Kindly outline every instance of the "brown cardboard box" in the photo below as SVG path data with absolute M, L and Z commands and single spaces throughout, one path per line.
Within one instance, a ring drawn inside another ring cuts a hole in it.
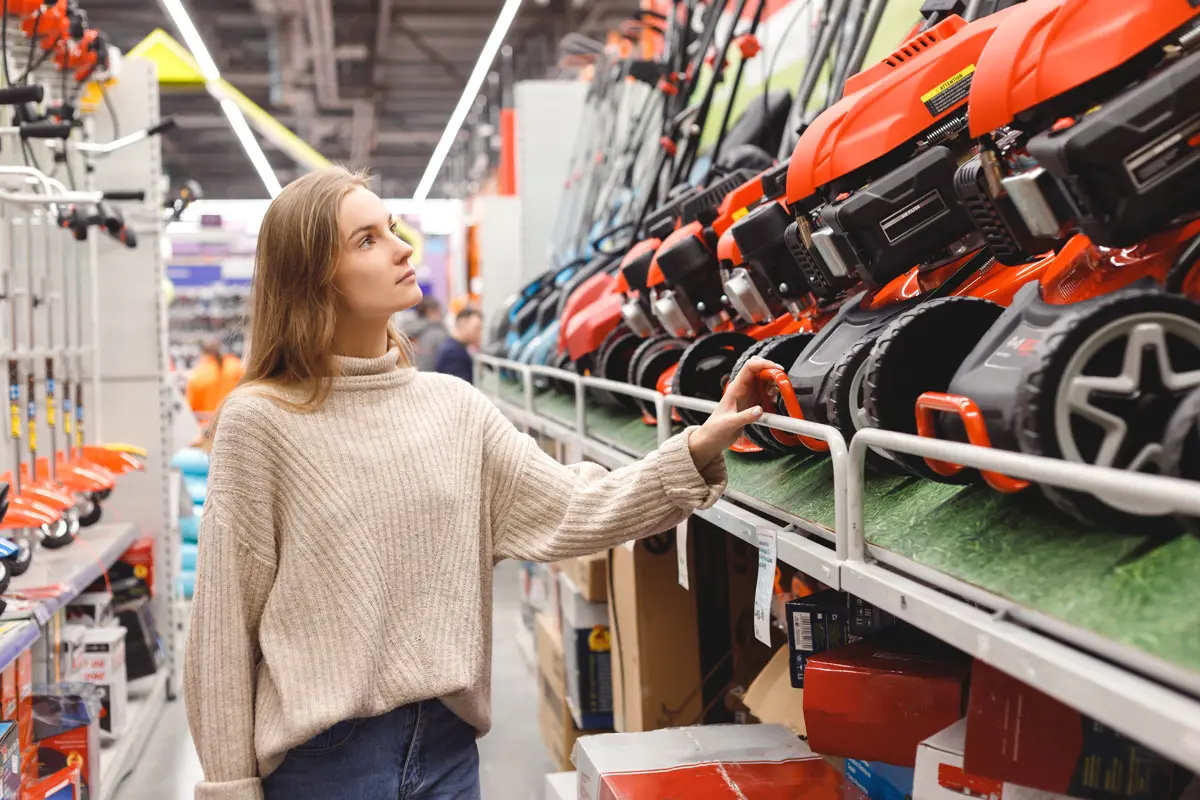
M 595 603 L 603 603 L 608 601 L 607 578 L 607 552 L 574 558 L 559 563 L 559 569 L 569 575 L 586 600 Z
M 785 646 L 778 650 L 767 665 L 750 686 L 745 695 L 744 702 L 748 709 L 763 723 L 784 725 L 803 738 L 807 735 L 803 711 L 804 690 L 792 688 L 789 648 Z
M 733 681 L 735 686 L 748 687 L 768 664 L 776 649 L 758 642 L 754 632 L 754 600 L 756 592 L 758 564 L 758 549 L 733 536 L 726 536 L 730 633 L 732 645 Z M 772 626 L 773 641 L 782 642 L 784 637 Z
M 538 614 L 535 625 L 536 635 L 536 648 L 539 673 L 550 685 L 555 694 L 559 697 L 566 698 L 563 643 L 560 630 L 555 626 L 551 617 L 546 614 Z
M 564 772 L 571 769 L 570 757 L 576 740 L 581 734 L 575 724 L 565 698 L 556 692 L 545 675 L 538 674 L 539 694 L 538 713 L 539 729 L 544 743 L 555 767 Z
M 623 547 L 614 549 L 612 567 L 613 596 L 609 603 L 610 628 L 612 635 L 614 702 L 614 726 L 620 732 L 639 732 L 701 723 L 703 710 L 697 613 L 693 596 L 678 584 L 678 562 L 673 538 L 671 548 L 649 550 L 644 542 L 638 542 L 632 551 Z

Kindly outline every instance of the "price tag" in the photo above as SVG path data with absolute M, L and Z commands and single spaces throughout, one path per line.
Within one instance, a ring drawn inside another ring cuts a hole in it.
M 686 590 L 690 591 L 690 586 L 688 568 L 688 538 L 689 522 L 686 520 L 677 526 L 676 533 L 676 541 L 678 576 L 678 584 Z
M 759 526 L 755 528 L 758 548 L 758 570 L 754 606 L 754 627 L 755 637 L 761 642 L 769 646 L 771 642 L 770 627 L 771 610 L 777 560 L 777 532 L 774 528 Z

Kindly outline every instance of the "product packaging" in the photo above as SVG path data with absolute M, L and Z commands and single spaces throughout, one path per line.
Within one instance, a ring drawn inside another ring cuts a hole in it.
M 0 670 L 0 721 L 16 723 L 18 719 L 17 712 L 18 708 L 16 663 L 14 661 Z
M 126 678 L 131 681 L 155 674 L 159 666 L 160 650 L 155 634 L 156 629 L 150 605 L 147 603 L 135 609 L 121 611 L 117 617 L 117 624 L 126 630 L 125 645 Z
M 607 575 L 608 556 L 606 552 L 569 559 L 559 563 L 558 567 L 561 572 L 568 574 L 586 600 L 595 603 L 604 603 L 608 601 Z
M 22 753 L 35 745 L 33 718 L 33 704 L 34 688 L 33 659 L 31 650 L 27 649 L 21 653 L 15 661 L 15 672 L 17 691 L 17 714 L 19 742 Z
M 820 754 L 913 767 L 919 742 L 963 717 L 970 660 L 959 652 L 914 630 L 899 628 L 881 632 L 859 642 L 809 657 L 805 673 L 804 714 L 810 748 Z
M 562 639 L 550 616 L 546 614 L 538 614 L 536 626 L 536 644 L 538 663 L 538 683 L 539 695 L 538 712 L 539 730 L 548 752 L 555 766 L 560 769 L 569 769 L 571 750 L 579 734 L 566 700 L 566 688 Z
M 72 675 L 71 679 L 94 685 L 100 690 L 102 707 L 100 713 L 100 724 L 103 731 L 114 736 L 120 736 L 126 724 L 126 711 L 128 700 L 128 689 L 125 665 L 125 652 L 126 632 L 123 627 L 114 627 L 86 629 L 82 642 L 83 656 L 82 668 Z
M 608 606 L 608 620 L 612 636 L 614 728 L 621 732 L 635 732 L 702 723 L 703 699 L 697 612 L 695 597 L 678 584 L 678 560 L 674 537 L 668 547 L 650 548 L 640 541 L 632 548 L 618 547 L 612 553 L 612 593 Z
M 607 604 L 590 603 L 586 600 L 568 575 L 559 573 L 561 604 L 562 602 L 564 662 L 566 677 L 566 698 L 577 727 L 581 730 L 612 729 L 613 719 L 612 668 Z
M 544 800 L 576 800 L 577 782 L 577 776 L 574 771 L 546 774 Z
M 18 800 L 22 776 L 21 769 L 20 749 L 16 722 L 5 722 L 0 724 L 0 800 Z
M 845 762 L 845 776 L 870 800 L 907 800 L 914 797 L 914 768 L 895 766 L 878 762 L 869 762 L 848 758 Z
M 757 800 L 846 800 L 863 797 L 834 767 L 812 752 L 785 727 L 773 725 L 711 725 L 637 733 L 587 736 L 577 741 L 573 759 L 577 768 L 579 800 L 661 800 L 665 798 L 753 798 Z
M 991 779 L 1090 800 L 1178 800 L 1192 777 L 1187 771 L 1115 731 L 979 660 L 972 669 L 972 682 L 963 765 L 966 772 Z
M 787 603 L 785 607 L 785 621 L 788 634 L 792 688 L 803 689 L 806 664 L 812 655 L 853 643 L 875 632 L 895 625 L 894 617 L 855 597 L 841 591 L 827 589 Z
M 790 656 L 789 647 L 785 646 L 779 649 L 756 679 L 752 682 L 744 696 L 744 704 L 760 722 L 785 725 L 798 736 L 805 737 L 807 733 L 803 713 L 803 690 L 793 688 L 790 678 Z
M 87 627 L 102 627 L 112 623 L 113 618 L 113 595 L 105 589 L 98 591 L 87 591 L 79 595 L 66 606 L 66 622 Z
M 21 787 L 20 800 L 85 800 L 87 794 L 83 793 L 81 772 L 79 767 L 68 767 L 50 775 L 30 781 Z
M 34 724 L 34 736 L 37 743 L 38 775 L 42 778 L 52 776 L 67 768 L 78 768 L 80 775 L 80 800 L 101 798 L 100 751 L 100 722 L 101 698 L 98 688 L 86 683 L 62 683 L 36 689 L 33 706 Z

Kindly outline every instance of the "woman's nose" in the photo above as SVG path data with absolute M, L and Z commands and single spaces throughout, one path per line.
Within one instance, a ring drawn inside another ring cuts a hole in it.
M 414 248 L 402 238 L 398 236 L 396 237 L 398 244 L 396 255 L 396 259 L 397 263 L 401 263 L 411 257 L 414 252 Z

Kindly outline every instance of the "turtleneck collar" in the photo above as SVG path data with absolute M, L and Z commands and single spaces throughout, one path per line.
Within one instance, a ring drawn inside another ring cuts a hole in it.
M 400 348 L 392 347 L 384 355 L 374 358 L 358 358 L 342 356 L 335 356 L 340 376 L 333 381 L 335 389 L 371 388 L 406 383 L 414 377 L 416 370 L 408 366 L 400 366 Z

